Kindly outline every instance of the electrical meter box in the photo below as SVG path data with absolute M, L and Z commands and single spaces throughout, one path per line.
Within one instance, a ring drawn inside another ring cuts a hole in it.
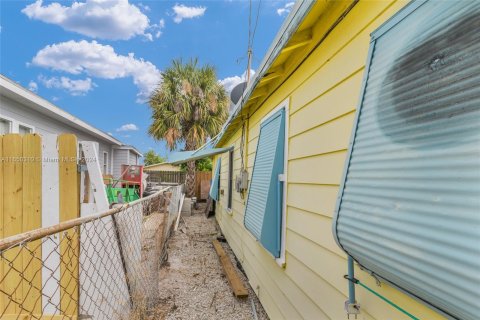
M 242 170 L 239 175 L 236 176 L 235 185 L 236 191 L 240 193 L 246 191 L 248 186 L 248 173 L 246 170 Z

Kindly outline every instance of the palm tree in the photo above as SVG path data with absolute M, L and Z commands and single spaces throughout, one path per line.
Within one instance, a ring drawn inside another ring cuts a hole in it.
M 208 64 L 199 68 L 197 59 L 190 60 L 187 64 L 180 59 L 173 61 L 171 66 L 162 72 L 162 81 L 151 97 L 149 103 L 152 110 L 152 123 L 149 128 L 149 133 L 155 140 L 165 140 L 170 150 L 176 149 L 178 144 L 184 144 L 184 151 L 190 151 L 195 150 L 205 143 L 207 139 L 218 134 L 228 115 L 229 98 L 224 88 L 217 80 L 215 69 Z M 193 196 L 195 183 L 195 161 L 187 162 L 186 193 L 188 197 Z

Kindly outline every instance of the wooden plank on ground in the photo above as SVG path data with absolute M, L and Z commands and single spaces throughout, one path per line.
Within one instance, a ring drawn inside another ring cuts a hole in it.
M 179 224 L 181 213 L 185 196 L 185 194 L 182 194 L 180 200 L 178 212 L 176 222 L 174 227 L 174 231 L 177 231 Z
M 42 225 L 41 213 L 42 185 L 42 165 L 41 160 L 42 152 L 41 139 L 39 135 L 35 134 L 27 134 L 23 136 L 23 196 L 23 228 L 22 232 L 25 232 L 40 228 Z M 42 271 L 42 263 L 41 240 L 37 240 L 27 244 L 28 251 L 24 249 L 22 255 L 24 270 L 23 290 L 25 297 L 23 308 L 36 314 L 41 314 L 42 308 L 42 304 L 41 300 L 42 294 L 42 282 L 41 277 Z
M 212 242 L 216 252 L 219 257 L 221 263 L 225 272 L 227 278 L 231 286 L 233 292 L 235 296 L 239 298 L 243 298 L 248 297 L 248 292 L 228 256 L 221 245 L 217 240 L 213 240 Z
M 211 208 L 213 201 L 214 200 L 210 197 L 208 197 L 205 210 L 204 214 L 207 219 L 210 215 Z
M 79 203 L 79 187 L 77 169 L 77 140 L 75 135 L 71 134 L 63 134 L 58 136 L 59 164 L 59 198 L 60 222 L 62 222 L 79 217 L 80 212 Z M 61 235 L 60 242 L 61 263 L 60 268 L 61 275 L 60 284 L 61 289 L 60 294 L 60 307 L 62 315 L 70 317 L 78 317 L 79 289 L 79 229 L 70 229 Z

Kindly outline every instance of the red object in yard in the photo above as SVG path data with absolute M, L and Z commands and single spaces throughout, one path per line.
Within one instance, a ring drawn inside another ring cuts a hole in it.
M 134 186 L 134 187 L 139 189 L 139 194 L 141 198 L 143 194 L 143 186 L 142 182 L 143 178 L 143 167 L 145 166 L 139 165 L 122 165 L 121 168 L 123 174 L 121 178 L 122 182 L 121 183 L 123 188 L 128 187 L 126 186 L 130 187 Z

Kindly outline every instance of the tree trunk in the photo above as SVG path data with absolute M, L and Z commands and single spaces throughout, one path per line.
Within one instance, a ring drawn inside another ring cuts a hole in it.
M 196 170 L 195 161 L 191 161 L 187 163 L 186 184 L 186 197 L 191 197 L 195 196 L 195 180 Z
M 196 168 L 195 161 L 191 161 L 187 163 L 186 183 L 185 181 L 186 197 L 192 198 L 191 197 L 195 196 L 195 182 Z M 192 142 L 186 141 L 185 151 L 192 151 L 196 149 L 196 144 Z

